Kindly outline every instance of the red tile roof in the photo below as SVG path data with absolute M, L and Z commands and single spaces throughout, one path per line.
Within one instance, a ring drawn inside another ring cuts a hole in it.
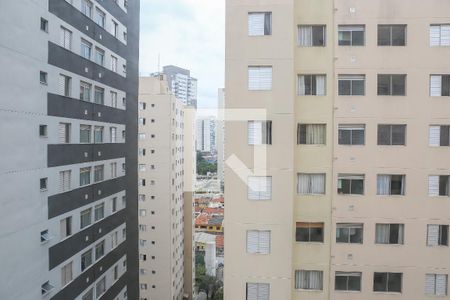
M 222 235 L 216 235 L 216 248 L 223 249 L 224 247 L 224 236 Z

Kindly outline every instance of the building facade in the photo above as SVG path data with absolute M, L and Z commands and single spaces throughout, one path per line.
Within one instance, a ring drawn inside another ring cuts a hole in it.
M 193 172 L 185 169 L 184 143 L 184 128 L 190 124 L 184 124 L 184 104 L 170 92 L 164 75 L 153 77 L 140 77 L 139 108 L 139 232 L 140 256 L 140 277 L 141 299 L 171 299 L 180 300 L 185 296 L 184 285 L 184 266 L 186 257 L 192 261 L 192 253 L 185 255 L 185 240 L 192 247 L 192 228 L 189 236 L 185 237 L 185 218 L 190 218 L 185 213 L 185 202 L 184 195 L 185 189 L 184 174 Z M 189 287 L 186 298 L 191 299 L 192 287 Z M 192 150 L 186 148 L 186 153 L 193 155 Z M 190 192 L 192 184 L 186 183 Z
M 224 165 L 225 161 L 224 158 L 225 152 L 224 154 L 225 140 L 224 141 L 225 133 L 224 111 L 225 107 L 225 89 L 221 88 L 218 91 L 218 107 L 219 111 L 217 120 L 216 135 L 217 160 L 217 175 L 220 185 L 220 189 L 222 193 L 224 190 Z
M 0 275 L 0 299 L 84 299 L 135 299 L 139 297 L 138 283 L 137 210 L 137 120 L 139 17 L 139 1 L 92 1 L 84 0 L 62 1 L 58 0 L 40 1 L 4 1 L 0 13 L 2 22 L 0 49 L 2 64 L 8 71 L 1 74 L 0 133 L 5 142 L 0 151 L 1 162 L 0 173 L 2 193 L 0 200 L 0 240 L 3 259 Z
M 210 116 L 212 117 L 198 117 L 196 123 L 196 139 L 197 151 L 204 152 L 213 153 L 217 152 L 216 144 L 216 140 L 217 118 Z
M 339 1 L 248 1 L 226 0 L 226 108 L 248 110 L 248 120 L 226 122 L 226 159 L 235 154 L 247 168 L 225 168 L 227 208 L 225 222 L 225 299 L 431 299 L 437 296 L 447 296 L 449 265 L 447 260 L 449 219 L 446 212 L 449 189 L 450 159 L 448 154 L 450 114 L 450 63 L 446 58 L 450 44 L 450 3 L 439 0 L 412 3 L 404 0 L 359 2 L 349 0 Z M 252 117 L 254 109 L 265 109 L 266 118 Z M 254 159 L 263 150 L 267 152 L 266 160 Z
M 186 105 L 191 106 L 197 108 L 197 79 L 190 76 L 190 71 L 173 65 L 163 66 L 163 72 L 167 77 L 168 85 L 170 89 L 178 99 L 182 101 Z

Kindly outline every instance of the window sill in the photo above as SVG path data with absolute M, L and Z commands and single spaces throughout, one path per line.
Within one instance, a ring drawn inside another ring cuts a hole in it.
M 319 290 L 307 289 L 295 289 L 296 292 L 302 292 L 317 293 L 323 293 L 323 290 Z
M 401 296 L 402 294 L 402 292 L 384 292 L 378 291 L 374 291 L 373 290 L 374 294 L 383 295 L 394 295 Z

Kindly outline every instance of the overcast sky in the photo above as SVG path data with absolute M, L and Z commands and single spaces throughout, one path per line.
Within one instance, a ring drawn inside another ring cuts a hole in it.
M 224 63 L 225 7 L 224 0 L 141 0 L 140 55 L 140 75 L 147 75 L 158 70 L 158 54 L 160 54 L 160 66 L 169 65 L 174 65 L 191 70 L 191 76 L 198 78 L 198 108 L 212 108 L 217 107 L 217 88 L 224 88 Z

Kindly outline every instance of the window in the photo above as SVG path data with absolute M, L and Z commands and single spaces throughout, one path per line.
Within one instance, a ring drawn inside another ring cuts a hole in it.
M 143 124 L 144 126 L 146 122 L 146 118 L 139 118 L 139 125 L 143 126 Z
M 48 76 L 47 72 L 40 71 L 40 83 L 46 85 L 48 84 Z
M 297 143 L 303 145 L 326 145 L 326 124 L 298 124 L 297 133 Z
M 96 104 L 100 104 L 103 105 L 104 103 L 104 89 L 99 87 L 95 87 L 94 92 L 94 101 Z
M 375 243 L 378 244 L 397 244 L 399 245 L 404 243 L 404 225 L 402 224 L 376 224 L 376 239 Z
M 313 174 L 302 173 L 298 174 L 298 181 L 297 192 L 304 195 L 325 194 L 325 182 L 326 175 L 324 174 Z
M 61 286 L 63 287 L 65 286 L 72 281 L 73 277 L 72 270 L 72 262 L 70 262 L 61 268 Z
M 42 137 L 47 137 L 48 132 L 47 131 L 47 125 L 39 125 L 39 136 Z
M 356 174 L 338 174 L 338 194 L 351 195 L 363 195 L 364 193 L 364 181 L 365 177 L 364 175 Z
M 60 90 L 60 94 L 66 97 L 71 97 L 71 77 L 60 74 L 59 83 Z
M 85 125 L 81 124 L 80 127 L 80 143 L 91 143 L 91 126 L 89 125 Z
M 139 102 L 139 110 L 145 110 L 146 108 L 146 103 L 144 102 Z
M 114 21 L 112 21 L 112 35 L 117 38 L 118 38 L 119 27 L 118 23 L 117 23 Z
M 364 96 L 365 94 L 365 75 L 338 75 L 338 95 L 351 96 Z
M 378 95 L 399 96 L 406 96 L 406 75 L 381 74 L 378 74 Z
M 425 277 L 425 295 L 445 296 L 447 295 L 448 283 L 448 275 L 446 274 L 426 274 Z
M 63 239 L 71 235 L 72 235 L 72 217 L 70 216 L 65 218 L 60 221 L 60 233 L 61 239 Z
M 251 145 L 272 144 L 272 121 L 248 121 L 248 144 Z
M 430 46 L 450 46 L 450 24 L 433 24 L 431 25 L 430 26 Z
M 429 145 L 432 146 L 450 146 L 450 126 L 448 125 L 434 125 L 429 127 Z
M 87 167 L 85 168 L 81 168 L 80 171 L 80 186 L 82 186 L 90 184 L 91 171 L 91 167 Z
M 68 50 L 71 50 L 72 42 L 72 32 L 69 30 L 61 26 L 60 29 L 60 46 Z
M 450 176 L 446 175 L 431 175 L 433 176 L 429 176 L 429 196 L 449 196 L 450 194 L 449 192 L 450 188 Z
M 113 278 L 115 282 L 117 280 L 119 276 L 118 275 L 118 266 L 116 266 L 118 265 L 114 266 L 113 273 Z
M 112 163 L 110 164 L 111 168 L 111 178 L 116 178 L 117 176 L 117 163 Z
M 65 192 L 71 189 L 71 170 L 66 170 L 64 171 L 60 171 L 59 174 L 59 192 Z
M 105 246 L 105 241 L 103 241 L 99 243 L 95 246 L 95 259 L 96 261 L 100 259 L 100 258 L 104 256 Z
M 299 46 L 304 47 L 321 47 L 325 46 L 326 42 L 326 25 L 299 25 L 298 28 L 298 40 Z
M 246 283 L 246 300 L 269 300 L 270 298 L 270 284 L 266 283 Z
M 299 75 L 298 78 L 298 84 L 299 92 L 298 90 L 299 95 L 303 96 L 307 95 L 322 96 L 326 95 L 326 75 Z
M 81 272 L 82 272 L 88 268 L 90 266 L 91 266 L 93 262 L 92 249 L 89 249 L 89 250 L 82 254 L 81 257 Z
M 80 229 L 82 229 L 90 225 L 92 221 L 92 209 L 90 208 L 85 210 L 80 213 Z
M 248 15 L 248 35 L 251 36 L 260 36 L 271 35 L 272 33 L 272 13 L 270 12 L 250 12 Z
M 270 200 L 272 196 L 272 177 L 270 176 L 250 176 L 247 183 L 248 185 L 248 199 L 251 200 Z
M 111 201 L 112 205 L 112 211 L 113 213 L 117 211 L 117 197 L 114 197 L 114 199 L 113 197 Z
M 104 203 L 103 203 L 96 205 L 94 209 L 94 221 L 98 221 L 104 218 L 105 207 Z
M 138 199 L 140 200 L 138 201 L 145 202 L 146 200 L 146 196 L 143 194 L 139 194 Z
M 296 225 L 296 241 L 299 242 L 318 242 L 323 243 L 324 239 L 324 223 L 315 223 L 297 222 Z
M 402 291 L 402 273 L 381 273 L 375 272 L 374 275 L 374 284 L 373 288 L 374 292 L 396 292 L 401 293 Z
M 41 231 L 40 234 L 40 240 L 42 244 L 46 243 L 46 242 L 50 241 L 51 238 L 49 234 L 49 230 L 47 229 L 48 230 Z
M 377 195 L 404 195 L 405 193 L 405 175 L 378 175 L 377 178 Z
M 339 124 L 338 129 L 338 141 L 339 145 L 364 145 L 365 143 L 365 125 L 363 124 Z
M 97 8 L 96 7 L 95 18 L 95 22 L 100 26 L 104 28 L 105 26 L 105 13 L 99 9 Z
M 90 18 L 92 18 L 92 9 L 93 5 L 91 1 L 87 0 L 82 0 L 81 3 L 81 12 L 86 16 Z
M 106 277 L 103 277 L 96 285 L 96 297 L 97 299 L 106 292 Z
M 118 61 L 116 57 L 112 56 L 111 57 L 111 69 L 113 72 L 117 72 L 117 67 Z
M 448 246 L 449 225 L 440 225 L 430 224 L 432 225 L 427 225 L 427 246 Z
M 69 123 L 59 123 L 59 143 L 66 144 L 70 143 L 71 133 L 71 124 Z
M 146 165 L 144 164 L 140 164 L 139 163 L 138 168 L 140 172 L 145 172 L 146 170 Z
M 351 243 L 362 244 L 363 242 L 363 224 L 361 223 L 337 223 L 336 226 L 336 243 Z
M 341 272 L 337 271 L 335 274 L 335 290 L 340 291 L 361 291 L 361 281 L 362 273 L 360 272 Z
M 379 124 L 378 127 L 378 145 L 406 145 L 406 125 L 397 125 Z
M 267 91 L 272 89 L 272 66 L 248 66 L 248 89 L 251 91 Z
M 147 210 L 145 209 L 140 209 L 139 212 L 139 214 L 141 217 L 145 217 L 147 214 Z
M 450 96 L 450 75 L 431 75 L 430 78 L 430 96 L 434 97 L 437 96 Z
M 338 28 L 338 44 L 341 46 L 364 46 L 365 42 L 365 26 L 363 25 L 339 25 Z
M 43 191 L 47 190 L 48 182 L 48 178 L 40 178 L 40 190 Z
M 378 46 L 406 46 L 406 25 L 378 25 Z
M 115 108 L 117 108 L 118 103 L 117 102 L 117 93 L 112 91 L 111 92 L 111 106 Z
M 92 85 L 88 83 L 84 82 L 80 82 L 80 100 L 81 100 L 85 101 L 90 102 L 91 98 L 91 93 Z
M 87 293 L 82 296 L 82 300 L 94 300 L 94 290 L 92 287 Z
M 41 293 L 42 295 L 46 295 L 50 293 L 54 288 L 54 286 L 49 283 L 51 282 L 47 281 L 45 283 L 41 285 Z
M 45 19 L 41 17 L 40 20 L 40 29 L 45 32 L 48 32 L 48 20 Z
M 100 65 L 102 66 L 104 65 L 105 51 L 101 49 L 96 47 L 95 50 L 95 62 Z
M 323 290 L 323 271 L 298 270 L 296 270 L 295 273 L 295 289 L 314 290 Z
M 103 143 L 103 133 L 104 127 L 102 126 L 94 126 L 94 143 Z
M 253 230 L 248 230 L 247 233 L 247 253 L 254 254 L 269 254 L 270 252 L 271 231 Z
M 87 41 L 83 39 L 81 39 L 81 56 L 89 60 L 91 59 L 92 44 Z
M 94 166 L 94 182 L 104 181 L 104 165 Z

